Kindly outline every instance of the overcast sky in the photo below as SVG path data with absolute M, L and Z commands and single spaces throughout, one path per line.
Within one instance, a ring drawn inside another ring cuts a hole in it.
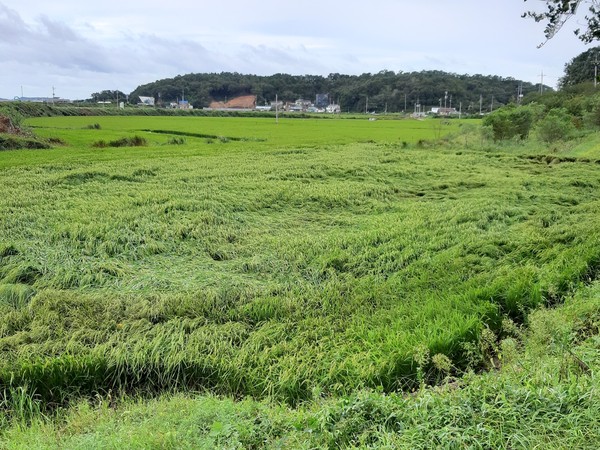
M 440 70 L 462 74 L 501 75 L 539 84 L 541 71 L 545 74 L 544 83 L 553 86 L 562 75 L 565 63 L 588 48 L 571 33 L 578 26 L 575 20 L 556 37 L 541 48 L 536 48 L 543 40 L 543 25 L 520 17 L 526 9 L 543 7 L 541 1 L 505 0 L 263 0 L 253 2 L 238 0 L 201 1 L 183 0 L 108 0 L 96 1 L 74 0 L 0 0 L 0 98 L 12 99 L 16 96 L 51 96 L 53 86 L 57 97 L 73 99 L 89 98 L 92 93 L 107 89 L 130 92 L 141 84 L 190 73 L 231 71 L 263 75 L 278 73 L 325 75 L 331 73 L 357 74 L 384 70 L 401 71 Z

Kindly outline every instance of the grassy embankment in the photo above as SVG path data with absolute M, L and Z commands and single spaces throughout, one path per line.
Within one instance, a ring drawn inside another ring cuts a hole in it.
M 600 179 L 593 146 L 583 142 L 564 155 L 540 155 L 528 148 L 483 151 L 478 138 L 464 135 L 464 149 L 445 144 L 426 148 L 416 142 L 459 127 L 426 121 L 284 121 L 278 125 L 260 119 L 116 118 L 94 118 L 100 129 L 87 129 L 90 118 L 52 118 L 31 120 L 39 135 L 64 139 L 66 146 L 49 150 L 3 152 L 1 156 L 0 281 L 0 380 L 8 414 L 17 415 L 19 398 L 35 409 L 21 390 L 25 385 L 42 407 L 82 396 L 198 389 L 218 394 L 267 398 L 292 403 L 313 399 L 304 409 L 293 411 L 256 403 L 180 396 L 150 404 L 147 408 L 228 409 L 234 416 L 258 409 L 267 422 L 273 413 L 287 430 L 292 423 L 298 439 L 316 443 L 351 442 L 368 430 L 369 439 L 403 439 L 398 429 L 360 414 L 397 412 L 412 401 L 392 393 L 474 368 L 492 367 L 498 339 L 520 334 L 506 317 L 521 321 L 529 308 L 560 301 L 584 280 L 595 278 L 600 258 L 597 215 Z M 414 398 L 453 408 L 487 384 L 469 380 L 459 395 L 426 392 Z M 239 438 L 244 423 L 216 417 L 202 437 Z M 149 145 L 135 148 L 97 148 L 94 143 L 141 135 Z M 80 409 L 70 420 L 111 420 L 106 410 Z M 250 433 L 275 443 L 282 435 L 268 427 Z M 335 437 L 335 429 L 348 417 L 361 423 Z M 125 403 L 122 412 L 134 409 L 144 418 L 143 406 Z M 305 434 L 314 422 L 318 436 Z M 170 135 L 143 130 L 171 131 Z M 371 426 L 382 430 L 377 438 Z

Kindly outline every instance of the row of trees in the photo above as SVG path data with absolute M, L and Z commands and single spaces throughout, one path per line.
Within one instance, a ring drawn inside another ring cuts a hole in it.
M 532 94 L 525 97 L 522 105 L 510 104 L 495 111 L 484 118 L 483 125 L 495 140 L 522 139 L 528 138 L 531 132 L 535 130 L 536 137 L 547 143 L 569 140 L 583 133 L 600 130 L 600 86 L 596 87 L 592 81 L 570 86 L 565 86 L 558 91 L 544 94 Z
M 593 47 L 573 58 L 565 66 L 564 76 L 559 80 L 559 90 L 542 95 L 541 93 L 530 93 L 523 99 L 521 107 L 513 104 L 499 109 L 485 118 L 483 123 L 495 140 L 518 139 L 526 139 L 534 128 L 539 139 L 549 143 L 561 140 L 567 140 L 579 134 L 600 129 L 600 47 Z M 548 6 L 555 17 L 570 17 L 575 14 L 580 1 L 562 2 L 559 6 L 550 0 Z M 594 40 L 594 33 L 600 33 L 600 29 L 593 28 L 600 25 L 600 23 L 589 17 L 585 17 L 589 22 L 588 40 Z
M 390 112 L 413 111 L 417 103 L 429 107 L 433 106 L 462 107 L 463 112 L 479 113 L 480 109 L 484 112 L 515 100 L 520 84 L 524 94 L 539 90 L 539 86 L 509 78 L 486 75 L 462 75 L 438 71 L 404 72 L 382 71 L 374 74 L 348 75 L 333 73 L 327 76 L 277 74 L 270 76 L 247 75 L 238 73 L 217 73 L 191 74 L 160 80 L 140 86 L 130 94 L 130 98 L 141 96 L 154 97 L 158 104 L 174 101 L 183 97 L 197 107 L 204 107 L 214 100 L 224 101 L 242 95 L 255 94 L 259 105 L 274 101 L 277 94 L 279 100 L 290 101 L 302 98 L 314 101 L 316 94 L 327 93 L 331 102 L 341 104 L 343 112 L 386 111 Z

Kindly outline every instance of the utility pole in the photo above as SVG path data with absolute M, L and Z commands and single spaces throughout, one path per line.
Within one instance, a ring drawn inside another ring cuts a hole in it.
M 595 89 L 597 85 L 598 73 L 597 75 L 598 64 L 598 60 L 596 55 L 594 62 L 594 87 Z
M 481 117 L 482 113 L 482 104 L 483 98 L 481 93 L 480 95 L 480 103 L 479 101 L 480 105 L 479 114 Z
M 366 96 L 365 110 L 365 114 L 368 114 L 368 96 Z
M 421 115 L 421 108 L 420 99 L 417 99 L 417 101 L 414 106 L 414 116 L 416 117 L 420 117 Z
M 543 86 L 544 86 L 543 84 L 544 74 L 542 69 L 540 77 L 541 75 L 540 91 L 540 95 L 544 94 L 543 93 Z
M 446 109 L 447 105 L 448 92 L 446 91 L 445 90 L 444 103 L 444 109 Z
M 276 110 L 276 124 L 278 124 L 278 95 L 276 94 L 275 104 Z

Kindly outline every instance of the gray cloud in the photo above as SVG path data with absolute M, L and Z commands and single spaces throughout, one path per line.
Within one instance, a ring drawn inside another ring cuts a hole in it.
M 207 66 L 219 62 L 213 53 L 209 52 L 205 47 L 198 43 L 187 39 L 179 40 L 169 39 L 150 34 L 135 37 L 132 43 L 136 49 L 134 54 L 137 64 L 146 67 L 158 66 L 165 67 L 171 67 L 175 69 L 192 69 L 199 66 Z
M 193 41 L 168 39 L 151 34 L 123 37 L 123 45 L 113 46 L 101 45 L 91 41 L 64 23 L 42 16 L 37 19 L 35 26 L 27 25 L 17 12 L 8 8 L 0 3 L 0 55 L 7 69 L 9 62 L 15 67 L 27 67 L 29 72 L 47 76 L 50 72 L 55 78 L 60 74 L 69 73 L 89 77 L 89 73 L 95 73 L 98 80 L 100 74 L 119 74 L 118 78 L 127 79 L 129 74 L 150 73 L 167 75 L 174 72 L 208 70 L 220 61 L 201 45 Z M 124 84 L 131 84 L 128 80 Z M 91 85 L 89 90 L 95 89 Z M 24 78 L 22 73 L 19 78 Z
M 44 91 L 54 84 L 63 88 L 65 97 L 80 98 L 98 90 L 117 87 L 126 91 L 153 80 L 193 72 L 232 71 L 261 74 L 284 72 L 297 74 L 360 73 L 386 70 L 403 71 L 436 69 L 459 73 L 481 73 L 515 77 L 535 82 L 542 68 L 551 84 L 561 75 L 564 63 L 586 49 L 566 29 L 544 49 L 536 50 L 544 27 L 519 17 L 524 7 L 522 1 L 472 0 L 401 2 L 394 0 L 343 0 L 291 2 L 267 0 L 252 4 L 238 0 L 222 0 L 217 3 L 191 3 L 186 0 L 172 0 L 167 3 L 157 0 L 104 0 L 100 3 L 69 0 L 53 3 L 42 0 L 0 0 L 0 59 L 4 62 L 0 75 L 0 97 L 12 97 L 16 85 L 23 83 Z
M 48 36 L 50 36 L 54 39 L 65 42 L 76 42 L 82 40 L 74 31 L 64 24 L 60 22 L 52 20 L 46 16 L 40 16 L 40 22 L 45 28 Z
M 12 45 L 22 42 L 23 35 L 27 35 L 29 32 L 26 25 L 16 11 L 12 10 L 0 3 L 0 48 L 5 46 Z
M 269 75 L 275 73 L 303 74 L 314 73 L 322 73 L 327 71 L 326 65 L 312 54 L 311 51 L 303 47 L 293 48 L 278 48 L 265 45 L 244 45 L 239 50 L 233 60 L 238 69 L 233 69 L 238 71 L 242 70 L 248 73 L 263 75 Z
M 43 16 L 39 20 L 39 27 L 31 27 L 24 22 L 17 12 L 0 4 L 0 28 L 3 38 L 0 42 L 0 53 L 5 62 L 9 61 L 26 64 L 38 65 L 42 64 L 66 68 L 103 72 L 115 69 L 114 65 L 106 66 L 100 62 L 107 60 L 106 53 L 102 48 L 79 35 L 66 25 Z

